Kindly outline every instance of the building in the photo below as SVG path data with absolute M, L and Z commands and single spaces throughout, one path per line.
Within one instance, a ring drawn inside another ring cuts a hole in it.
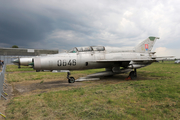
M 26 57 L 30 56 L 28 57 L 34 56 L 38 56 L 44 54 L 55 54 L 59 53 L 59 50 L 50 50 L 38 49 L 34 49 L 18 48 L 0 48 L 0 60 L 2 60 L 9 64 L 10 64 L 13 59 L 19 57 Z

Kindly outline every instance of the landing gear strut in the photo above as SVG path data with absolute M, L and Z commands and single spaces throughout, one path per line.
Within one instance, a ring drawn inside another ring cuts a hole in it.
M 75 82 L 75 78 L 73 77 L 69 77 L 70 73 L 71 72 L 67 72 L 67 78 L 69 83 L 74 83 Z
M 128 78 L 125 79 L 127 80 L 133 80 L 137 78 L 137 73 L 135 68 L 133 72 L 132 70 L 129 74 Z
M 18 68 L 21 68 L 20 63 L 18 63 Z

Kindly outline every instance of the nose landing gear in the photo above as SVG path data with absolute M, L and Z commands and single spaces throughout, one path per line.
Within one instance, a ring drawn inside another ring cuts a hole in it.
M 69 77 L 70 73 L 71 72 L 67 72 L 67 78 L 69 83 L 74 83 L 75 82 L 75 78 L 73 77 Z
M 127 76 L 126 80 L 135 80 L 137 78 L 137 74 L 136 69 L 133 69 L 135 70 L 130 72 L 128 78 Z

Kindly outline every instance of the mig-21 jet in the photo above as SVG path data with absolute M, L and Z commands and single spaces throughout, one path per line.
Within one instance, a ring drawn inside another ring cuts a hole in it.
M 135 49 L 129 50 L 122 50 L 111 47 L 97 46 L 80 47 L 76 47 L 65 53 L 61 53 L 56 55 L 42 56 L 33 58 L 31 63 L 36 71 L 45 70 L 82 70 L 89 69 L 104 68 L 107 70 L 106 71 L 87 76 L 89 77 L 95 76 L 97 75 L 102 76 L 118 74 L 122 73 L 129 72 L 129 78 L 134 79 L 138 76 L 137 75 L 136 69 L 144 67 L 149 65 L 154 62 L 155 62 L 160 59 L 159 58 L 155 56 L 155 52 L 151 52 L 152 49 L 157 39 L 160 39 L 157 37 L 149 37 L 143 41 L 134 48 Z M 67 72 L 67 78 L 69 83 L 73 83 L 75 82 L 75 78 L 74 77 L 70 77 L 70 72 Z

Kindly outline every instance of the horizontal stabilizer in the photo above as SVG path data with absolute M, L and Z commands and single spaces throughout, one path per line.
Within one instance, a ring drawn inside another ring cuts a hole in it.
M 162 59 L 174 58 L 174 56 L 159 56 L 157 57 L 150 57 L 153 59 L 164 58 Z
M 166 60 L 174 58 L 174 56 L 160 56 L 158 57 L 152 57 L 150 58 L 154 59 L 158 61 L 162 60 Z

